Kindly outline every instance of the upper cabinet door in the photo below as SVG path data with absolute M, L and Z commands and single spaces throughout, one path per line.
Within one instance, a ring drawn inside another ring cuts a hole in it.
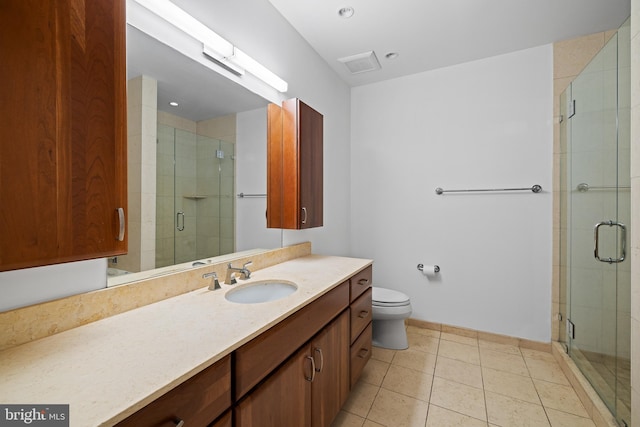
M 0 271 L 123 254 L 127 248 L 125 226 L 126 192 L 126 98 L 125 0 L 3 0 L 0 4 L 0 55 L 3 59 L 0 112 L 3 122 L 0 133 Z
M 268 159 L 267 224 L 268 228 L 301 229 L 323 226 L 323 115 L 298 99 L 294 98 L 283 102 L 281 107 L 271 104 L 268 109 Z

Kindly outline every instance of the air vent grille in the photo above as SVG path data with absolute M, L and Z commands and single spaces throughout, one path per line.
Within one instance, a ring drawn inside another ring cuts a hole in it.
M 381 68 L 380 64 L 374 52 L 372 51 L 362 53 L 337 59 L 338 61 L 344 63 L 345 65 L 352 74 L 356 74 L 373 71 L 377 70 Z

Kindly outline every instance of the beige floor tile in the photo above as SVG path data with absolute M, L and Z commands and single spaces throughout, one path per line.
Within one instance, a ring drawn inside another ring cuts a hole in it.
M 365 420 L 363 427 L 387 427 L 387 426 L 380 424 L 374 422 L 370 420 Z
M 407 327 L 407 333 L 414 333 L 432 337 L 436 338 L 440 338 L 440 331 L 438 331 L 426 328 L 422 328 L 411 325 Z
M 361 375 L 360 380 L 365 382 L 376 386 L 380 386 L 389 368 L 390 364 L 388 363 L 372 359 L 370 359 L 365 366 L 363 370 Z
M 439 339 L 430 336 L 409 332 L 407 336 L 409 344 L 409 348 L 433 354 L 437 354 L 438 350 Z
M 400 366 L 392 365 L 388 371 L 382 384 L 383 388 L 427 402 L 429 401 L 433 378 L 432 374 L 428 374 Z
M 483 391 L 474 387 L 443 379 L 444 378 L 434 377 L 430 403 L 434 405 L 482 420 L 486 420 L 486 411 Z
M 491 368 L 529 377 L 529 372 L 522 356 L 481 348 L 480 351 L 481 367 Z
M 398 351 L 394 357 L 392 364 L 393 365 L 401 366 L 425 373 L 432 374 L 434 371 L 436 359 L 437 355 L 411 349 L 402 351 Z
M 456 334 L 446 332 L 442 332 L 440 337 L 442 340 L 451 341 L 459 343 L 468 345 L 477 346 L 478 344 L 478 339 L 476 338 L 468 337 Z
M 426 427 L 487 427 L 487 423 L 483 421 L 434 405 L 430 405 L 428 414 Z
M 428 403 L 382 388 L 377 395 L 367 419 L 386 426 L 401 427 L 424 427 L 426 420 L 428 407 Z
M 377 360 L 389 363 L 392 361 L 394 356 L 396 352 L 396 350 L 387 349 L 373 346 L 371 358 Z
M 514 345 L 498 343 L 490 341 L 482 340 L 478 341 L 480 348 L 496 351 L 503 352 L 515 355 L 522 355 L 519 347 Z
M 487 391 L 486 396 L 488 419 L 489 423 L 504 427 L 546 427 L 550 426 L 544 410 L 542 406 Z
M 541 351 L 525 348 L 520 348 L 522 355 L 526 358 L 533 359 L 550 361 L 551 362 L 555 362 L 555 357 L 551 353 L 547 352 Z
M 549 360 L 544 358 L 533 358 L 525 357 L 525 362 L 528 368 L 529 373 L 532 378 L 564 385 L 568 385 L 570 384 L 568 380 L 557 362 L 553 359 Z
M 438 351 L 438 355 L 452 359 L 460 360 L 461 361 L 478 365 L 480 364 L 480 355 L 477 346 L 468 345 L 452 341 L 442 340 L 441 339 Z
M 355 415 L 366 418 L 371 408 L 379 389 L 380 388 L 364 382 L 360 381 L 354 385 L 347 400 L 343 406 L 342 410 L 346 411 Z
M 365 419 L 356 415 L 349 413 L 345 411 L 340 411 L 332 423 L 330 427 L 362 427 L 365 421 Z
M 580 417 L 560 411 L 549 408 L 547 408 L 546 411 L 552 427 L 595 427 L 595 423 L 591 419 L 587 418 Z
M 534 379 L 534 384 L 542 402 L 545 408 L 550 408 L 558 410 L 583 417 L 589 417 L 589 416 L 574 390 L 571 386 L 567 386 Z
M 441 356 L 438 356 L 436 362 L 435 375 L 438 377 L 464 384 L 474 387 L 482 389 L 483 385 L 481 367 L 477 365 Z
M 528 402 L 536 404 L 541 404 L 538 394 L 531 378 L 504 371 L 501 371 L 489 368 L 482 368 L 482 377 L 484 384 L 484 389 L 495 393 L 511 397 Z

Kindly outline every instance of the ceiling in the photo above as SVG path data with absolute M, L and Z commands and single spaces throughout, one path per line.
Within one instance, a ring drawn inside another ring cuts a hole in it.
M 268 0 L 325 60 L 345 82 L 352 86 L 367 84 L 550 43 L 619 27 L 630 14 L 630 0 L 348 0 Z M 158 109 L 197 121 L 266 106 L 267 101 L 224 77 L 211 71 L 128 25 L 127 34 L 128 78 L 146 74 L 158 80 Z M 380 70 L 353 74 L 337 59 L 374 50 L 381 65 Z M 199 17 L 205 13 L 215 17 L 216 1 L 175 0 L 182 8 L 192 1 L 197 8 Z M 339 17 L 338 10 L 347 6 L 354 8 L 354 15 L 348 19 Z M 392 51 L 399 56 L 391 61 L 384 56 Z M 169 107 L 169 101 L 178 101 L 178 108 Z
M 630 14 L 630 0 L 364 0 L 269 0 L 275 7 L 340 76 L 345 81 L 352 86 L 362 85 L 551 43 L 584 35 L 618 28 Z M 338 59 L 373 50 L 382 66 L 379 70 L 353 74 Z M 337 11 L 347 6 L 354 9 L 353 17 L 347 19 L 340 17 Z M 384 56 L 392 52 L 398 53 L 398 58 L 391 60 Z

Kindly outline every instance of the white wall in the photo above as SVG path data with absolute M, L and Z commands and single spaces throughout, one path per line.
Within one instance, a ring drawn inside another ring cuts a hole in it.
M 550 341 L 552 217 L 552 47 L 548 45 L 352 89 L 351 216 L 352 255 L 374 258 L 374 284 L 399 290 L 411 296 L 414 318 L 540 341 Z M 434 189 L 529 187 L 535 184 L 542 185 L 544 193 L 472 193 L 436 195 Z M 417 263 L 438 264 L 442 270 L 434 279 L 417 272 Z

